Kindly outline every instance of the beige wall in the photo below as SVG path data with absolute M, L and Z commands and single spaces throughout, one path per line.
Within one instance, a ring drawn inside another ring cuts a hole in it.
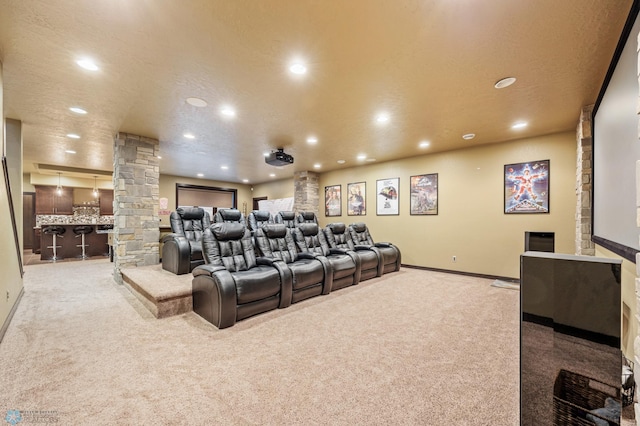
M 3 335 L 10 314 L 23 290 L 23 280 L 20 273 L 19 260 L 13 235 L 10 209 L 4 174 L 0 172 L 0 229 L 6 230 L 5 237 L 0 240 L 0 271 L 2 271 L 2 279 L 0 279 L 0 339 Z M 12 156 L 6 158 L 9 168 L 18 168 L 17 176 L 21 176 L 22 158 L 15 158 L 17 149 L 6 150 L 6 142 L 4 138 L 4 121 L 2 83 L 2 63 L 0 62 L 0 150 L 1 154 L 12 152 Z M 20 213 L 20 217 L 15 219 L 22 220 L 21 211 L 22 199 L 20 191 L 14 201 L 14 206 L 21 206 L 15 211 Z M 22 182 L 19 178 L 18 186 L 22 186 Z
M 237 190 L 237 208 L 248 214 L 251 210 L 252 202 L 252 197 L 250 185 L 241 184 L 226 182 L 201 179 L 180 177 L 171 175 L 163 175 L 161 172 L 159 184 L 159 198 L 168 198 L 168 210 L 173 211 L 176 207 L 176 183 L 224 188 Z M 169 226 L 169 214 L 165 215 L 159 215 L 160 221 L 160 226 Z
M 538 231 L 555 232 L 555 244 L 556 252 L 573 254 L 575 234 L 575 171 L 576 157 L 575 132 L 565 133 L 444 153 L 425 155 L 403 160 L 357 167 L 320 174 L 320 190 L 323 195 L 325 186 L 342 185 L 342 217 L 324 217 L 324 209 L 320 209 L 319 222 L 323 226 L 330 222 L 352 223 L 361 220 L 366 222 L 376 241 L 391 241 L 400 247 L 404 264 L 515 278 L 519 278 L 519 255 L 523 252 L 525 231 Z M 550 159 L 550 214 L 503 214 L 503 165 L 512 163 L 525 162 Z M 437 216 L 410 216 L 409 211 L 409 176 L 427 173 L 439 173 L 439 211 Z M 399 201 L 400 211 L 399 216 L 376 216 L 376 179 L 400 177 Z M 367 215 L 362 217 L 346 216 L 346 183 L 366 181 Z M 455 254 L 457 262 L 451 261 Z

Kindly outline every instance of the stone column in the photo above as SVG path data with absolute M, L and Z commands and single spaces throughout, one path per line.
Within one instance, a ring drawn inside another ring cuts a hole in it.
M 595 244 L 591 241 L 592 233 L 591 225 L 592 211 L 592 202 L 591 198 L 592 184 L 592 143 L 591 120 L 593 105 L 582 108 L 580 117 L 580 121 L 577 127 L 577 152 L 576 185 L 577 202 L 576 211 L 576 229 L 575 254 L 580 255 L 595 255 Z
M 294 172 L 294 211 L 298 212 L 303 211 L 311 211 L 318 215 L 319 213 L 319 202 L 320 198 L 319 193 L 319 175 L 316 173 L 305 171 L 300 172 Z
M 121 268 L 159 264 L 159 164 L 158 160 L 159 148 L 158 140 L 125 133 L 117 133 L 114 143 L 114 173 L 113 177 L 114 195 L 114 260 L 115 264 L 114 277 L 117 282 L 122 283 Z

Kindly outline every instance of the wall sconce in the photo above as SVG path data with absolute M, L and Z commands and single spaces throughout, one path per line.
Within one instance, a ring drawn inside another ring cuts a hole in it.
M 58 178 L 59 176 L 58 182 L 57 189 L 56 187 L 56 192 L 58 196 L 62 195 L 63 190 L 62 192 L 61 179 L 61 172 L 58 172 Z

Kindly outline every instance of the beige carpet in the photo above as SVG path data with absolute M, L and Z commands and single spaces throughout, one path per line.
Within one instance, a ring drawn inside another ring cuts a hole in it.
M 157 320 L 125 288 L 114 283 L 111 276 L 113 265 L 106 260 L 27 266 L 25 277 L 25 294 L 0 347 L 0 419 L 10 410 L 54 413 L 58 424 L 79 425 L 259 425 L 516 425 L 518 421 L 518 292 L 490 286 L 492 280 L 407 269 L 240 322 L 220 332 L 193 313 Z

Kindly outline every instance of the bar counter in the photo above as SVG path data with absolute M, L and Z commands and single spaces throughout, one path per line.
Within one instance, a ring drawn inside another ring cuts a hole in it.
M 48 247 L 53 246 L 53 235 L 43 233 L 46 226 L 60 226 L 64 228 L 65 232 L 62 237 L 58 236 L 56 241 L 58 258 L 72 258 L 81 257 L 82 253 L 82 247 L 76 247 L 81 244 L 82 237 L 73 233 L 73 228 L 77 226 L 91 226 L 94 230 L 90 233 L 85 235 L 85 252 L 87 256 L 109 256 L 108 234 L 112 225 L 83 223 L 65 224 L 62 223 L 58 224 L 53 223 L 51 224 L 43 224 L 41 227 L 40 240 L 41 260 L 50 260 L 53 256 L 53 249 Z

